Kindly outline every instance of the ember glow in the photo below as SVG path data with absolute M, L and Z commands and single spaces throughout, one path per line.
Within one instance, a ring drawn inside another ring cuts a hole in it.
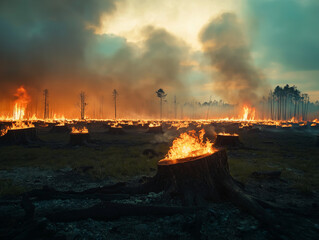
M 198 136 L 194 130 L 189 132 L 183 133 L 177 138 L 173 141 L 173 143 L 164 159 L 162 161 L 170 160 L 185 159 L 183 158 L 195 157 L 203 155 L 210 153 L 214 153 L 215 151 L 213 147 L 213 143 L 208 140 L 205 141 L 204 138 L 205 131 L 203 129 L 201 130 L 200 130 Z
M 71 133 L 74 134 L 84 134 L 88 133 L 88 129 L 85 127 L 72 127 Z

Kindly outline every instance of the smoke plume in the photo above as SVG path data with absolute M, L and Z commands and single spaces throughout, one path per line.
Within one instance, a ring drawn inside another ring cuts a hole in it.
M 235 104 L 253 104 L 261 94 L 266 83 L 258 69 L 253 65 L 251 56 L 249 46 L 242 31 L 243 27 L 240 23 L 235 14 L 231 13 L 225 13 L 209 22 L 202 30 L 199 37 L 204 51 L 210 59 L 213 70 L 217 71 L 217 76 L 214 80 L 214 91 L 224 99 L 230 103 Z
M 43 109 L 42 102 L 42 89 L 49 89 L 50 113 L 63 113 L 71 117 L 78 117 L 80 112 L 77 106 L 80 90 L 85 91 L 88 97 L 88 108 L 91 117 L 96 117 L 103 112 L 103 117 L 112 117 L 113 111 L 112 92 L 115 88 L 119 91 L 118 106 L 119 117 L 123 116 L 130 117 L 145 115 L 157 118 L 158 110 L 158 100 L 155 94 L 156 89 L 162 88 L 167 92 L 176 89 L 183 90 L 182 77 L 189 70 L 181 64 L 188 52 L 188 48 L 185 43 L 165 30 L 149 26 L 144 28 L 141 34 L 144 40 L 138 45 L 126 42 L 123 38 L 108 34 L 97 35 L 94 30 L 101 26 L 101 18 L 106 15 L 108 20 L 116 10 L 118 0 L 91 1 L 81 0 L 65 0 L 45 1 L 35 0 L 27 1 L 19 0 L 15 1 L 3 0 L 0 4 L 0 30 L 1 34 L 0 43 L 0 110 L 9 112 L 14 93 L 19 86 L 23 85 L 31 96 L 32 100 L 28 110 L 34 113 Z

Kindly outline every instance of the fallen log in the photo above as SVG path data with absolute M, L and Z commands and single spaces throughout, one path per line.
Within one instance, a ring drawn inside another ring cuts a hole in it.
M 129 194 L 125 193 L 120 193 L 120 188 L 121 184 L 116 184 L 114 185 L 107 186 L 100 188 L 95 188 L 86 190 L 81 192 L 69 191 L 58 191 L 52 188 L 45 187 L 41 189 L 36 189 L 29 192 L 23 194 L 23 198 L 25 196 L 38 200 L 65 199 L 100 199 L 105 201 L 125 199 L 129 198 Z
M 46 216 L 50 221 L 57 222 L 69 222 L 78 221 L 90 218 L 95 220 L 104 221 L 108 221 L 117 219 L 121 217 L 128 216 L 168 216 L 178 214 L 188 213 L 192 213 L 196 211 L 196 208 L 174 207 L 152 206 L 143 206 L 131 204 L 123 204 L 119 203 L 103 202 L 92 207 L 84 209 L 55 212 L 50 214 Z
M 281 171 L 256 171 L 252 173 L 251 176 L 258 179 L 266 178 L 267 179 L 273 179 L 280 178 L 281 174 Z

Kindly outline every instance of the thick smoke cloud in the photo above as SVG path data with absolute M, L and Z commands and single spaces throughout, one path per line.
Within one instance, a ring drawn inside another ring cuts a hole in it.
M 142 33 L 144 40 L 140 45 L 133 45 L 118 37 L 106 34 L 102 35 L 95 34 L 94 30 L 99 27 L 101 18 L 104 14 L 111 15 L 116 11 L 116 0 L 107 0 L 103 1 L 69 0 L 42 1 L 38 0 L 28 1 L 0 1 L 0 30 L 1 34 L 0 43 L 0 78 L 1 90 L 0 109 L 9 104 L 2 99 L 10 99 L 15 91 L 20 85 L 24 85 L 30 93 L 32 98 L 32 105 L 30 111 L 37 112 L 41 107 L 41 91 L 45 88 L 49 88 L 51 111 L 66 113 L 74 118 L 79 111 L 76 106 L 80 90 L 87 91 L 90 115 L 100 110 L 102 96 L 104 96 L 103 107 L 104 117 L 112 117 L 112 100 L 111 93 L 113 88 L 117 88 L 119 93 L 119 112 L 132 117 L 132 113 L 149 115 L 154 117 L 157 112 L 153 107 L 158 105 L 155 92 L 159 87 L 167 91 L 177 88 L 182 89 L 182 78 L 188 69 L 180 64 L 188 51 L 188 47 L 181 41 L 163 29 L 158 29 L 151 26 L 145 27 Z M 154 103 L 148 100 L 154 99 Z
M 254 67 L 250 53 L 250 50 L 242 30 L 243 28 L 234 14 L 230 13 L 225 13 L 209 22 L 202 30 L 200 34 L 200 41 L 202 42 L 204 52 L 209 56 L 213 70 L 217 70 L 217 77 L 214 81 L 214 91 L 224 99 L 230 103 L 237 104 L 253 104 L 258 98 L 263 89 L 266 84 L 259 70 Z

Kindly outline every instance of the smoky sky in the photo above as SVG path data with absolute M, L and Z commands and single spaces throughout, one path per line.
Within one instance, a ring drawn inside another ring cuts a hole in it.
M 209 57 L 212 69 L 218 73 L 214 75 L 213 82 L 214 92 L 230 103 L 237 104 L 254 104 L 263 92 L 263 87 L 267 85 L 260 71 L 254 66 L 250 51 L 249 45 L 243 31 L 243 27 L 237 17 L 234 13 L 223 13 L 218 17 L 211 20 L 202 30 L 199 36 L 203 46 L 203 50 L 208 57 Z
M 275 1 L 261 0 L 257 1 L 253 0 L 246 0 L 245 14 L 254 25 L 256 29 L 253 34 L 254 44 L 254 49 L 259 51 L 260 55 L 260 65 L 267 66 L 274 62 L 281 64 L 286 70 L 302 71 L 315 70 L 319 70 L 319 33 L 317 30 L 319 23 L 319 1 L 315 0 L 287 0 Z
M 103 1 L 95 0 L 90 1 L 82 0 L 63 0 L 47 1 L 37 0 L 25 1 L 21 0 L 13 1 L 0 1 L 0 79 L 1 87 L 0 92 L 3 97 L 11 97 L 13 92 L 21 85 L 25 86 L 32 96 L 32 103 L 36 98 L 41 100 L 41 91 L 45 88 L 49 89 L 51 107 L 71 113 L 78 111 L 76 109 L 68 110 L 74 108 L 80 89 L 87 92 L 89 104 L 88 108 L 93 109 L 95 102 L 104 97 L 104 105 L 111 104 L 111 93 L 114 87 L 119 90 L 119 109 L 127 112 L 129 108 L 136 113 L 154 112 L 154 106 L 149 102 L 151 98 L 156 101 L 155 91 L 159 88 L 173 92 L 174 89 L 183 89 L 182 79 L 188 70 L 186 66 L 181 66 L 180 62 L 185 59 L 188 52 L 188 47 L 184 42 L 165 30 L 151 26 L 146 26 L 142 31 L 143 40 L 138 46 L 128 42 L 122 38 L 109 34 L 97 35 L 93 30 L 100 25 L 101 17 L 107 15 L 111 16 L 117 9 L 117 0 L 107 0 Z

